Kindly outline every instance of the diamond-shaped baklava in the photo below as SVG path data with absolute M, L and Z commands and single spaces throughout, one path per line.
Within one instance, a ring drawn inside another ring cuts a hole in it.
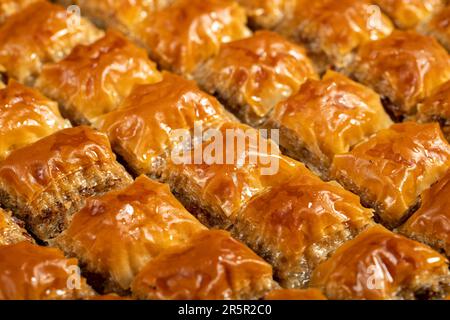
M 121 187 L 132 182 L 131 178 L 121 165 L 117 163 L 106 135 L 84 126 L 61 130 L 30 145 L 13 151 L 0 165 L 0 203 L 26 222 L 28 228 L 40 239 L 51 239 L 66 228 L 72 215 L 82 207 L 87 197 Z

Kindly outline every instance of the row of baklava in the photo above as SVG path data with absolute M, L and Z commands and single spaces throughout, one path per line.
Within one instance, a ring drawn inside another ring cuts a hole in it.
M 321 287 L 330 298 L 406 298 L 438 296 L 444 293 L 448 284 L 448 267 L 446 259 L 427 247 L 372 224 L 371 211 L 362 207 L 357 197 L 333 183 L 325 183 L 299 163 L 284 156 L 262 155 L 275 158 L 280 164 L 279 172 L 272 176 L 261 175 L 261 165 L 176 164 L 169 155 L 177 146 L 169 134 L 179 128 L 192 129 L 196 122 L 222 130 L 237 129 L 241 132 L 253 130 L 238 122 L 212 97 L 199 90 L 192 82 L 168 73 L 160 74 L 144 53 L 116 32 L 108 31 L 105 36 L 90 45 L 77 47 L 62 61 L 44 65 L 35 85 L 59 103 L 64 114 L 75 123 L 90 123 L 107 133 L 114 148 L 136 174 L 147 174 L 167 181 L 186 206 L 208 225 L 228 229 L 274 265 L 277 279 L 286 287 L 306 286 L 314 268 L 311 285 Z M 12 153 L 2 164 L 6 164 L 3 203 L 24 218 L 35 234 L 42 232 L 42 237 L 81 257 L 86 253 L 83 248 L 72 248 L 71 237 L 64 237 L 71 229 L 70 215 L 80 209 L 71 207 L 77 202 L 77 192 L 61 195 L 60 191 L 73 186 L 73 180 L 47 189 L 34 200 L 16 201 L 28 195 L 23 190 L 27 175 L 34 184 L 45 177 L 46 170 L 39 163 L 40 151 L 53 144 L 43 140 Z M 406 167 L 409 180 L 412 172 L 420 177 L 421 184 L 411 187 L 414 195 L 441 177 L 448 166 L 447 145 L 436 125 L 403 124 L 388 129 L 381 144 L 396 148 L 398 144 L 405 148 L 404 153 L 418 163 L 416 172 Z M 345 84 L 334 98 L 346 105 L 345 85 L 356 87 L 366 94 L 355 98 L 363 101 L 366 95 L 375 101 L 375 93 L 338 74 L 330 73 L 327 78 L 341 80 Z M 23 25 L 14 25 L 26 11 L 45 12 L 58 7 L 40 3 L 27 8 L 5 22 L 12 31 Z M 93 179 L 94 186 L 81 184 L 78 192 L 85 197 L 96 193 L 97 182 Z M 174 270 L 175 275 L 182 276 L 184 269 L 168 258 L 162 269 Z M 143 287 L 147 289 L 165 281 L 146 275 Z M 29 48 L 36 44 L 29 35 L 30 27 L 25 25 L 21 34 L 29 38 L 21 45 Z M 184 292 L 182 288 L 154 293 L 148 297 L 173 297 L 173 292 Z M 370 288 L 371 269 L 381 278 L 380 287 Z M 405 130 L 411 143 L 396 142 Z M 178 279 L 170 282 L 188 287 L 195 284 Z M 14 170 L 15 165 L 20 166 L 24 159 L 30 159 L 24 170 Z M 58 173 L 71 155 L 71 151 L 65 161 L 55 161 Z M 187 255 L 182 261 L 194 263 L 196 255 Z M 103 211 L 94 205 L 89 218 Z M 86 237 L 93 242 L 100 227 Z M 380 107 L 373 114 L 387 118 Z M 100 182 L 101 189 L 111 184 L 108 180 Z M 28 51 L 36 58 L 40 54 L 32 48 Z M 407 160 L 393 158 L 401 165 L 407 164 Z M 434 161 L 423 160 L 429 152 Z M 249 156 L 245 149 L 237 158 Z M 439 139 L 434 145 L 429 141 L 430 137 Z M 87 268 L 98 270 L 86 261 Z M 294 46 L 279 37 L 278 41 Z M 257 279 L 269 279 L 260 274 Z M 245 291 L 237 297 L 247 297 Z M 240 284 L 249 280 L 237 279 Z M 81 211 L 89 211 L 90 204 Z M 246 288 L 254 288 L 251 281 Z M 211 142 L 205 141 L 205 150 Z M 190 282 L 196 277 L 187 276 Z M 405 190 L 409 197 L 412 190 Z M 339 247 L 336 253 L 323 263 Z M 39 6 L 48 6 L 45 11 Z M 350 254 L 355 260 L 349 261 Z M 68 230 L 59 235 L 68 226 Z

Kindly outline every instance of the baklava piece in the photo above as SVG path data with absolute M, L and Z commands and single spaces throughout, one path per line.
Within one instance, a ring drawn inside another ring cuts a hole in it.
M 314 171 L 326 179 L 334 155 L 347 152 L 355 145 L 380 130 L 389 127 L 392 123 L 389 117 L 384 110 L 378 95 L 370 89 L 349 79 L 341 74 L 332 71 L 328 71 L 321 80 L 310 79 L 302 85 L 299 91 L 290 98 L 278 104 L 268 118 L 267 127 L 280 129 L 280 144 L 288 155 L 305 163 Z
M 327 300 L 325 296 L 323 295 L 321 291 L 315 288 L 310 288 L 308 289 L 280 289 L 274 290 L 268 293 L 264 298 L 266 300 Z
M 53 241 L 60 248 L 70 256 L 74 256 L 78 258 L 81 264 L 89 274 L 93 274 L 102 279 L 100 291 L 105 292 L 115 291 L 121 293 L 128 290 L 133 279 L 146 263 L 156 257 L 161 253 L 173 247 L 188 243 L 193 236 L 206 228 L 188 212 L 184 208 L 171 193 L 168 186 L 151 180 L 145 176 L 141 176 L 132 184 L 126 188 L 88 199 L 84 208 L 74 215 L 69 227 Z
M 438 12 L 428 21 L 419 27 L 420 31 L 435 37 L 449 52 L 450 50 L 450 2 L 447 6 Z
M 89 22 L 82 17 L 76 22 L 69 12 L 63 7 L 44 1 L 37 1 L 9 18 L 0 28 L 0 63 L 6 70 L 7 75 L 14 78 L 23 83 L 32 84 L 40 72 L 44 63 L 58 61 L 68 55 L 77 44 L 88 44 L 101 37 L 103 33 L 97 29 Z
M 359 81 L 371 87 L 381 95 L 384 100 L 385 107 L 398 119 L 415 113 L 417 103 L 430 95 L 442 84 L 450 79 L 450 60 L 447 51 L 432 37 L 421 35 L 413 31 L 394 31 L 389 37 L 363 45 L 360 49 L 354 63 L 348 71 Z
M 172 5 L 151 14 L 137 27 L 134 33 L 136 40 L 147 49 L 151 58 L 158 63 L 160 67 L 180 74 L 189 75 L 201 63 L 218 53 L 221 44 L 249 36 L 250 32 L 246 25 L 246 18 L 245 11 L 236 2 L 227 0 L 178 0 Z
M 295 8 L 296 0 L 236 0 L 240 5 L 245 8 L 249 21 L 249 25 L 254 28 L 273 29 L 278 25 L 285 19 L 293 12 Z
M 450 141 L 450 80 L 449 80 L 438 88 L 433 94 L 418 104 L 417 109 L 417 113 L 410 118 L 421 123 L 434 122 L 438 122 L 441 126 L 441 128 L 448 141 Z
M 63 60 L 57 63 L 45 65 L 35 85 L 45 94 L 60 103 L 63 115 L 76 124 L 89 124 L 95 118 L 116 109 L 131 92 L 134 85 L 157 82 L 161 80 L 161 76 L 153 62 L 149 60 L 144 49 L 139 48 L 116 31 L 107 31 L 106 36 L 88 46 L 78 46 Z
M 24 86 L 13 80 L 11 80 L 6 88 L 0 90 L 0 161 L 4 159 L 14 150 L 30 144 L 57 131 L 70 127 L 70 123 L 62 118 L 58 109 L 58 105 L 35 90 Z
M 200 67 L 193 75 L 201 87 L 210 93 L 215 95 L 242 120 L 250 125 L 257 126 L 277 103 L 287 98 L 298 90 L 301 84 L 308 78 L 317 78 L 314 68 L 302 47 L 288 41 L 275 33 L 267 31 L 258 31 L 252 37 L 223 44 L 220 49 L 219 54 Z
M 272 278 L 272 268 L 248 248 L 231 237 L 227 232 L 216 230 L 202 232 L 186 246 L 164 252 L 155 259 L 148 263 L 135 279 L 132 285 L 133 294 L 139 299 L 184 300 L 192 300 L 255 299 L 259 298 L 276 286 Z
M 379 6 L 393 21 L 398 28 L 403 29 L 409 29 L 414 28 L 424 21 L 430 18 L 430 16 L 441 8 L 446 0 L 373 0 L 373 2 Z
M 75 259 L 66 259 L 60 250 L 52 248 L 38 246 L 29 242 L 25 241 L 19 243 L 0 246 L 0 300 L 67 300 L 88 298 L 96 294 L 87 284 L 85 279 L 80 274 L 80 270 Z
M 304 167 L 299 167 L 294 177 L 287 182 L 272 187 L 260 195 L 253 198 L 237 216 L 235 223 L 231 229 L 234 236 L 245 243 L 274 267 L 275 277 L 284 288 L 297 288 L 305 287 L 308 283 L 312 270 L 342 244 L 356 236 L 369 225 L 373 224 L 372 211 L 361 206 L 359 197 L 344 189 L 336 183 L 328 183 L 324 182 Z
M 364 231 L 356 238 L 341 246 L 331 258 L 322 264 L 313 272 L 312 285 L 320 288 L 329 299 L 366 299 L 370 300 L 393 299 L 416 299 L 437 298 L 445 296 L 450 287 L 450 276 L 448 268 L 448 261 L 438 253 L 425 245 L 391 232 L 378 225 Z
M 45 240 L 52 238 L 65 229 L 70 221 L 72 215 L 84 205 L 86 198 L 96 194 L 106 192 L 112 189 L 122 187 L 132 182 L 131 178 L 121 165 L 117 163 L 106 135 L 86 127 L 78 127 L 61 130 L 54 134 L 40 140 L 33 144 L 14 151 L 0 164 L 0 202 L 4 207 L 13 211 L 15 215 L 23 220 L 29 229 L 39 238 Z
M 19 11 L 23 9 L 30 4 L 42 0 L 1 0 L 0 3 L 0 24 L 3 24 L 6 20 L 9 17 Z
M 146 174 L 157 177 L 172 149 L 177 146 L 179 141 L 174 133 L 181 130 L 193 131 L 196 124 L 203 125 L 203 129 L 225 121 L 235 120 L 215 98 L 200 90 L 193 81 L 186 80 L 179 76 L 168 73 L 163 73 L 163 81 L 153 84 L 136 86 L 132 92 L 125 100 L 119 109 L 98 118 L 95 122 L 96 127 L 107 133 L 114 149 L 127 163 L 130 168 L 137 174 Z
M 226 123 L 214 130 L 211 135 L 201 142 L 196 142 L 192 150 L 183 150 L 178 154 L 173 153 L 165 168 L 161 179 L 169 183 L 173 191 L 190 212 L 194 213 L 197 218 L 207 226 L 223 229 L 227 229 L 234 224 L 237 214 L 241 208 L 245 206 L 251 198 L 274 186 L 281 184 L 289 180 L 303 165 L 289 158 L 282 156 L 278 146 L 271 140 L 264 139 L 261 132 L 250 127 L 236 123 Z
M 450 171 L 444 177 L 430 188 L 423 192 L 421 196 L 421 206 L 407 221 L 400 229 L 402 233 L 419 241 L 423 242 L 444 253 L 450 258 L 450 201 L 449 197 L 450 187 Z
M 393 24 L 383 13 L 377 12 L 368 0 L 316 0 L 312 1 L 306 0 L 298 0 L 293 14 L 279 25 L 277 30 L 289 38 L 304 44 L 316 63 L 320 71 L 325 71 L 329 66 L 339 69 L 346 67 L 353 59 L 355 50 L 364 43 L 383 38 L 390 34 L 393 30 Z
M 450 146 L 445 139 L 437 123 L 423 124 L 418 124 L 414 122 L 405 122 L 380 131 L 369 139 L 357 145 L 350 153 L 335 155 L 331 170 L 331 176 L 348 189 L 360 195 L 363 204 L 374 208 L 380 221 L 389 227 L 395 227 L 405 220 L 417 204 L 419 195 L 442 177 L 450 167 Z
M 13 244 L 18 242 L 27 241 L 34 242 L 32 238 L 22 226 L 22 222 L 17 219 L 12 217 L 10 213 L 0 209 L 0 246 Z

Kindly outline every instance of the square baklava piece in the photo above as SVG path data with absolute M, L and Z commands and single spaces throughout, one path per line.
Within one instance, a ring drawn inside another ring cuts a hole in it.
M 216 96 L 235 114 L 243 121 L 254 126 L 259 125 L 270 110 L 279 102 L 287 98 L 298 90 L 301 84 L 308 78 L 317 78 L 314 67 L 302 47 L 288 41 L 275 33 L 267 31 L 258 31 L 252 37 L 227 43 L 222 45 L 218 54 L 196 70 L 194 76 L 201 88 Z
M 257 299 L 263 297 L 267 292 L 276 287 L 275 283 L 272 279 L 272 267 L 241 243 L 232 238 L 226 231 L 208 230 L 199 234 L 189 243 L 183 246 L 166 251 L 147 264 L 134 280 L 132 286 L 133 295 L 139 299 L 182 300 L 216 300 Z
M 161 80 L 161 76 L 153 62 L 149 60 L 145 51 L 135 45 L 118 32 L 112 30 L 107 32 L 105 36 L 89 46 L 78 46 L 62 61 L 44 66 L 41 75 L 38 79 L 36 85 L 43 93 L 60 103 L 64 115 L 76 124 L 89 124 L 95 118 L 116 109 L 131 92 L 135 85 L 157 82 Z
M 382 226 L 376 225 L 366 230 L 357 237 L 341 246 L 333 256 L 315 269 L 312 279 L 312 285 L 321 289 L 328 298 L 337 300 L 350 299 L 385 300 L 443 298 L 447 294 L 450 287 L 450 276 L 447 259 L 429 247 L 420 243 L 389 231 Z
M 0 26 L 0 63 L 6 70 L 7 75 L 23 83 L 32 84 L 41 71 L 43 64 L 58 61 L 65 57 L 77 44 L 90 44 L 104 34 L 84 18 L 80 18 L 79 23 L 70 23 L 71 15 L 65 8 L 46 1 L 41 0 L 31 4 L 7 19 L 5 23 Z
M 381 222 L 389 227 L 395 227 L 402 223 L 417 206 L 420 194 L 434 183 L 444 176 L 450 165 L 450 146 L 445 139 L 437 123 L 423 124 L 418 124 L 414 122 L 405 122 L 380 131 L 370 138 L 354 147 L 350 152 L 337 155 L 334 158 L 331 170 L 331 176 L 347 188 L 360 196 L 364 204 L 375 209 L 378 218 Z
M 298 92 L 288 99 L 278 104 L 270 114 L 265 126 L 269 128 L 280 128 L 280 144 L 286 153 L 294 158 L 303 162 L 324 178 L 328 178 L 329 168 L 335 154 L 347 152 L 358 143 L 380 130 L 389 127 L 392 123 L 389 117 L 384 110 L 379 97 L 373 90 L 353 81 L 341 74 L 329 70 L 321 80 L 310 79 L 301 86 Z
M 14 151 L 0 164 L 0 203 L 24 221 L 31 232 L 41 239 L 46 240 L 54 237 L 67 227 L 72 215 L 83 206 L 86 198 L 96 194 L 103 193 L 115 188 L 120 188 L 132 182 L 131 178 L 122 166 L 117 162 L 106 135 L 84 126 L 59 131 L 32 144 Z

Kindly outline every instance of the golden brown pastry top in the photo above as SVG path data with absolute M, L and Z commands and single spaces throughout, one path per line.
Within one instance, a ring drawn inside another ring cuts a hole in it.
M 328 237 L 333 236 L 338 232 L 346 229 L 359 230 L 372 223 L 372 211 L 361 206 L 359 197 L 352 193 L 345 190 L 337 184 L 324 182 L 303 166 L 298 166 L 297 171 L 289 181 L 275 186 L 258 196 L 253 198 L 238 215 L 237 219 L 245 225 L 250 225 L 253 231 L 248 237 L 248 242 L 256 242 L 263 237 L 265 244 L 273 248 L 287 260 L 283 262 L 283 268 L 296 268 L 299 260 L 310 252 L 315 245 Z
M 87 285 L 85 279 L 79 275 L 79 270 L 76 259 L 66 259 L 61 251 L 52 248 L 39 246 L 26 242 L 21 242 L 13 245 L 0 246 L 0 300 L 27 300 L 58 299 L 77 299 L 87 297 L 94 294 L 93 290 Z
M 289 15 L 295 7 L 296 0 L 236 0 L 240 5 L 245 8 L 247 15 L 249 19 L 249 23 L 254 27 L 268 29 L 273 29 Z
M 357 237 L 341 246 L 332 257 L 323 263 L 314 271 L 311 285 L 321 288 L 327 297 L 331 299 L 377 299 L 414 298 L 411 292 L 418 288 L 421 282 L 425 282 L 434 275 L 438 277 L 442 275 L 448 276 L 448 261 L 441 255 L 427 246 L 391 232 L 379 225 L 377 225 L 368 229 Z
M 309 80 L 303 84 L 298 92 L 290 98 L 276 106 L 270 120 L 290 130 L 303 142 L 307 145 L 310 150 L 324 162 L 330 164 L 334 155 L 340 153 L 348 152 L 350 148 L 379 130 L 388 127 L 392 122 L 382 107 L 379 96 L 370 89 L 336 72 L 328 71 L 322 80 Z
M 58 182 L 58 180 L 68 176 L 78 171 L 96 166 L 114 166 L 118 165 L 115 161 L 115 156 L 111 149 L 107 136 L 88 127 L 83 126 L 61 130 L 40 140 L 33 144 L 14 151 L 4 161 L 0 163 L 0 183 L 9 190 L 17 194 L 26 199 L 29 204 L 47 188 Z
M 331 175 L 339 180 L 352 184 L 365 195 L 370 202 L 375 202 L 379 210 L 381 217 L 387 224 L 395 226 L 404 216 L 406 212 L 416 201 L 418 196 L 432 184 L 441 178 L 450 166 L 450 146 L 446 141 L 437 123 L 423 124 L 418 124 L 414 122 L 405 122 L 380 131 L 368 140 L 358 145 L 349 153 L 336 155 L 333 162 Z
M 0 28 L 0 64 L 6 68 L 8 75 L 17 79 L 21 82 L 31 83 L 36 75 L 38 75 L 42 67 L 43 63 L 57 61 L 61 59 L 66 55 L 78 44 L 87 44 L 92 42 L 102 35 L 102 32 L 95 28 L 93 25 L 83 18 L 79 20 L 79 24 L 72 20 L 71 16 L 63 7 L 44 1 L 37 1 L 8 19 Z
M 133 294 L 142 299 L 159 299 L 163 300 L 172 299 L 202 300 L 252 298 L 262 296 L 266 290 L 272 286 L 272 267 L 260 258 L 248 248 L 234 239 L 225 231 L 214 230 L 202 232 L 196 239 L 184 247 L 165 252 L 146 266 L 135 279 L 132 286 Z
M 190 74 L 195 67 L 217 53 L 222 43 L 239 39 L 251 35 L 246 26 L 246 18 L 245 11 L 236 2 L 227 0 L 178 0 L 173 5 L 149 15 L 147 19 L 137 27 L 136 36 L 141 43 L 148 49 L 150 55 L 162 68 L 183 74 Z
M 57 104 L 45 97 L 37 91 L 26 87 L 13 80 L 11 80 L 6 88 L 0 90 L 0 160 L 4 159 L 14 150 L 32 143 L 59 130 L 70 127 L 70 123 L 62 118 L 59 112 Z
M 440 85 L 450 79 L 450 58 L 445 49 L 432 37 L 421 35 L 413 31 L 395 31 L 387 38 L 365 44 L 360 49 L 352 71 L 358 80 L 374 89 L 382 95 L 388 98 L 393 105 L 394 114 L 402 115 L 414 113 L 416 104 L 431 94 Z
M 136 86 L 132 92 L 125 100 L 119 109 L 96 119 L 95 126 L 107 133 L 113 146 L 119 146 L 122 152 L 119 151 L 133 169 L 139 173 L 150 173 L 157 162 L 157 158 L 163 155 L 168 150 L 173 148 L 176 143 L 173 139 L 172 132 L 177 129 L 183 129 L 192 130 L 196 122 L 203 123 L 205 127 L 214 123 L 232 119 L 221 104 L 213 97 L 200 90 L 195 83 L 173 74 L 163 72 L 163 80 L 158 83 L 147 85 Z
M 187 152 L 173 154 L 165 169 L 165 173 L 170 178 L 184 177 L 188 185 L 183 188 L 196 192 L 195 196 L 199 198 L 217 213 L 222 215 L 222 219 L 233 221 L 236 217 L 237 212 L 254 196 L 273 186 L 279 185 L 289 180 L 300 168 L 304 168 L 302 164 L 282 155 L 280 151 L 276 145 L 259 136 L 260 132 L 248 126 L 237 123 L 225 123 L 216 130 L 211 138 L 203 141 L 202 145 Z M 200 159 L 196 150 L 203 150 Z
M 124 189 L 110 192 L 104 195 L 88 199 L 85 207 L 75 215 L 68 229 L 55 240 L 58 246 L 78 257 L 83 264 L 87 265 L 88 270 L 104 275 L 119 284 L 121 288 L 128 289 L 133 278 L 147 262 L 166 250 L 189 242 L 194 235 L 206 228 L 188 212 L 176 199 L 171 193 L 168 186 L 151 180 L 144 176 L 140 176 L 134 183 Z
M 13 218 L 9 213 L 4 211 L 0 208 L 0 246 L 12 244 L 23 241 L 29 241 L 33 242 L 33 240 L 22 227 L 18 223 L 20 222 Z
M 315 288 L 310 288 L 308 289 L 280 289 L 274 290 L 268 293 L 264 298 L 266 300 L 327 300 L 325 296 L 323 295 L 321 291 Z
M 420 207 L 407 221 L 400 229 L 407 235 L 414 237 L 446 252 L 447 256 L 450 256 L 450 200 L 448 195 L 450 194 L 450 171 L 445 176 L 430 188 L 424 191 L 421 196 L 421 203 Z
M 258 31 L 252 37 L 227 43 L 222 45 L 219 53 L 201 68 L 196 79 L 210 92 L 216 92 L 228 102 L 239 107 L 249 106 L 257 116 L 262 117 L 278 103 L 293 94 L 307 78 L 318 78 L 314 68 L 302 47 L 288 41 L 279 35 L 269 31 Z
M 444 1 L 442 0 L 372 0 L 390 17 L 399 28 L 406 29 L 413 28 L 429 17 L 443 5 Z
M 299 41 L 306 43 L 311 51 L 316 54 L 324 53 L 332 63 L 339 68 L 348 64 L 349 60 L 348 55 L 362 44 L 367 42 L 384 38 L 392 32 L 393 28 L 392 22 L 383 14 L 375 11 L 369 0 L 316 0 L 312 1 L 306 0 L 298 0 L 294 13 L 290 19 L 286 19 L 279 27 L 280 31 L 284 34 Z
M 34 2 L 41 1 L 39 0 L 1 0 L 0 3 L 0 24 L 4 23 L 7 18 L 12 15 L 21 10 L 30 4 Z
M 445 46 L 448 51 L 450 51 L 450 3 L 445 7 L 436 13 L 432 18 L 419 28 L 420 30 L 430 34 L 434 36 Z

